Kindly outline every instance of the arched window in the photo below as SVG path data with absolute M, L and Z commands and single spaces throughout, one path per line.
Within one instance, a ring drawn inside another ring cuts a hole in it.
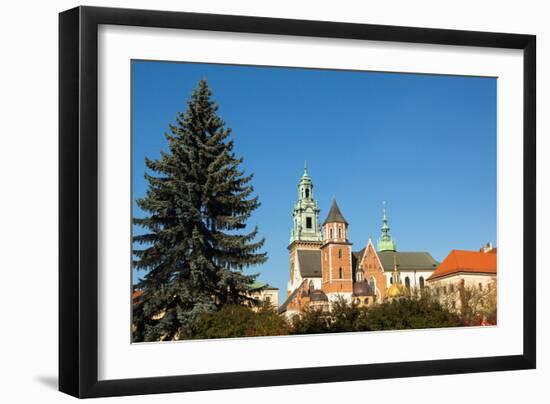
M 343 277 L 343 271 L 341 267 L 339 269 L 339 278 L 342 279 Z
M 421 289 L 423 289 L 425 285 L 424 284 L 424 278 L 421 276 L 419 279 L 419 284 Z
M 309 198 L 309 189 L 306 189 L 305 192 L 305 197 L 308 198 Z
M 329 238 L 332 239 L 333 237 L 333 231 L 332 227 L 329 231 Z
M 410 288 L 410 280 L 408 276 L 405 278 L 405 286 L 408 288 Z
M 390 277 L 389 279 L 389 283 L 392 284 L 393 284 L 393 277 Z
M 341 228 L 339 226 L 338 231 L 338 238 L 342 238 Z

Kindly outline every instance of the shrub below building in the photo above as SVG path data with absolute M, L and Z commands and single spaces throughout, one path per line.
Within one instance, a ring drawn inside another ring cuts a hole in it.
M 348 304 L 343 301 L 337 301 L 330 313 L 317 310 L 306 310 L 301 316 L 297 316 L 292 320 L 292 334 L 306 334 L 338 332 L 370 331 L 454 327 L 463 325 L 458 315 L 451 312 L 432 299 L 427 296 L 412 296 L 368 307 L 360 307 Z
M 215 312 L 206 313 L 200 316 L 194 325 L 194 331 L 191 338 L 196 339 L 224 338 L 245 337 L 264 336 L 287 335 L 290 330 L 287 322 L 284 317 L 276 313 L 271 306 L 262 307 L 256 310 L 240 305 L 228 305 Z

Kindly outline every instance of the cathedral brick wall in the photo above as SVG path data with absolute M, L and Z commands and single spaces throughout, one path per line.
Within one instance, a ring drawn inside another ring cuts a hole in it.
M 351 293 L 353 290 L 353 280 L 351 256 L 351 246 L 346 243 L 328 243 L 321 247 L 322 265 L 322 272 L 323 276 L 322 289 L 325 293 Z M 341 278 L 340 275 L 340 268 L 341 270 Z
M 364 273 L 365 279 L 368 283 L 373 277 L 375 281 L 376 285 L 377 302 L 380 302 L 384 300 L 387 287 L 387 280 L 373 245 L 369 243 L 359 264 Z
M 308 304 L 310 299 L 307 293 L 309 285 L 307 281 L 304 281 L 298 288 L 298 290 L 294 298 L 288 303 L 287 310 L 290 311 L 300 311 L 300 312 L 304 310 Z M 306 293 L 301 293 L 305 291 Z M 304 294 L 305 296 L 301 296 Z

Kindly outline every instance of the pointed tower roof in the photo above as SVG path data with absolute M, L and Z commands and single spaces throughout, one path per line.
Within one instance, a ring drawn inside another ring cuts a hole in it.
M 396 247 L 395 243 L 390 234 L 390 228 L 388 224 L 385 205 L 384 201 L 383 216 L 383 224 L 381 228 L 381 233 L 382 231 L 381 237 L 378 242 L 378 252 L 387 251 L 396 251 Z
M 323 225 L 327 224 L 328 223 L 344 223 L 347 225 L 348 223 L 344 217 L 343 216 L 339 208 L 335 199 L 333 199 L 331 207 L 327 217 L 324 222 Z

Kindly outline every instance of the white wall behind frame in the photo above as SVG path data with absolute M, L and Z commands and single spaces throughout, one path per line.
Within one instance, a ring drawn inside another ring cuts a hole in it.
M 522 311 L 517 299 L 521 299 L 521 281 L 513 272 L 522 265 L 522 217 L 514 213 L 522 210 L 522 186 L 521 165 L 516 156 L 522 149 L 522 104 L 523 64 L 521 51 L 427 45 L 394 44 L 390 43 L 259 35 L 111 26 L 101 26 L 99 30 L 99 145 L 101 166 L 99 200 L 100 211 L 99 318 L 100 379 L 112 379 L 187 374 L 338 365 L 517 354 L 522 351 Z M 507 163 L 498 165 L 498 198 L 499 220 L 498 226 L 499 264 L 499 327 L 488 329 L 475 328 L 335 335 L 192 341 L 169 343 L 129 344 L 129 331 L 130 237 L 130 59 L 143 59 L 311 67 L 384 71 L 480 75 L 498 77 L 498 159 Z M 391 350 L 363 350 L 358 348 L 366 346 L 388 345 L 395 348 Z M 430 350 L 408 349 L 410 345 L 429 346 Z M 475 339 L 476 344 L 463 343 Z
M 5 2 L 0 9 L 6 17 L 0 27 L 3 57 L 0 66 L 0 100 L 4 113 L 0 122 L 0 173 L 3 193 L 0 199 L 3 231 L 0 235 L 3 257 L 2 292 L 0 296 L 1 307 L 18 307 L 5 319 L 0 336 L 0 375 L 3 379 L 0 401 L 10 403 L 75 403 L 74 399 L 56 391 L 57 357 L 57 68 L 57 13 L 82 3 L 74 0 L 60 0 L 54 3 L 31 0 L 24 2 Z M 174 10 L 296 18 L 508 32 L 536 33 L 538 45 L 538 189 L 538 230 L 539 262 L 550 262 L 550 250 L 544 247 L 550 244 L 550 211 L 543 208 L 550 205 L 550 160 L 545 157 L 550 151 L 550 119 L 546 113 L 550 108 L 550 78 L 545 72 L 550 71 L 550 31 L 547 2 L 531 0 L 508 2 L 492 0 L 466 0 L 451 2 L 436 0 L 361 2 L 350 0 L 331 2 L 285 0 L 271 1 L 243 0 L 189 0 L 185 2 L 158 0 L 153 3 L 143 0 L 88 0 L 85 4 L 102 6 L 168 9 Z M 343 397 L 368 397 L 373 401 L 387 402 L 389 395 L 394 402 L 464 404 L 465 396 L 473 402 L 522 402 L 528 397 L 545 397 L 547 381 L 550 377 L 550 352 L 547 342 L 550 338 L 550 326 L 547 320 L 550 298 L 542 287 L 538 295 L 538 343 L 538 370 L 398 379 L 162 395 L 113 398 L 96 402 L 157 403 L 241 403 L 246 402 L 279 403 L 312 400 L 319 404 L 340 402 Z M 538 285 L 549 285 L 550 277 L 548 271 L 538 271 Z M 37 124 L 31 131 L 24 123 Z

